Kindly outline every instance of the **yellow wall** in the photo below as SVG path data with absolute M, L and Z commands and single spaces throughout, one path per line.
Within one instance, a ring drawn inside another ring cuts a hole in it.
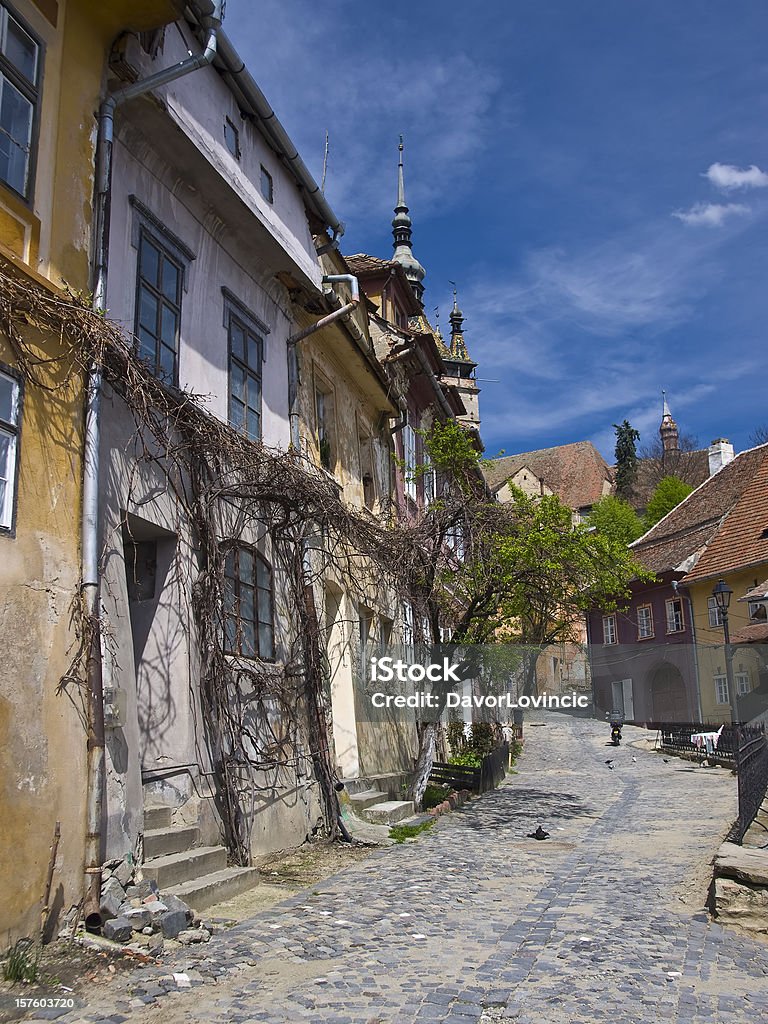
M 698 657 L 702 712 L 705 721 L 715 723 L 728 722 L 731 718 L 729 706 L 717 703 L 714 679 L 715 675 L 725 675 L 724 638 L 722 626 L 712 627 L 709 623 L 708 599 L 711 595 L 716 579 L 690 585 L 690 594 L 693 606 Z M 747 602 L 741 603 L 738 599 L 764 579 L 768 573 L 768 563 L 760 567 L 724 575 L 725 582 L 733 589 L 729 610 L 729 622 L 731 637 L 750 623 Z M 744 672 L 749 675 L 751 689 L 758 686 L 758 650 L 745 645 L 735 648 L 733 662 L 734 673 Z
M 29 329 L 24 335 L 33 358 L 41 360 L 35 371 L 40 385 L 25 381 L 19 447 L 19 472 L 15 536 L 0 531 L 0 895 L 0 935 L 36 935 L 55 824 L 61 821 L 61 840 L 51 893 L 55 913 L 79 901 L 82 883 L 85 813 L 85 738 L 82 695 L 72 684 L 62 693 L 57 688 L 73 657 L 75 636 L 70 626 L 71 605 L 78 592 L 83 398 L 82 379 L 64 357 L 68 340 Z M 87 0 L 14 0 L 14 7 L 45 44 L 36 171 L 32 200 L 25 202 L 0 183 L 0 273 L 55 291 L 47 282 L 88 293 L 96 112 L 103 89 L 105 60 L 114 35 L 131 20 L 142 29 L 176 16 L 170 2 L 93 4 Z M 18 369 L 18 359 L 6 336 L 0 332 L 0 363 Z

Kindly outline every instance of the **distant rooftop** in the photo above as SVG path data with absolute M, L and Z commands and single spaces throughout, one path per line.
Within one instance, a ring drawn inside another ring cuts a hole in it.
M 527 467 L 554 493 L 571 508 L 578 509 L 592 506 L 602 498 L 604 493 L 604 482 L 612 483 L 611 472 L 606 462 L 590 441 L 581 441 L 522 453 L 488 461 L 485 465 L 484 472 L 490 489 L 495 492 L 522 468 Z

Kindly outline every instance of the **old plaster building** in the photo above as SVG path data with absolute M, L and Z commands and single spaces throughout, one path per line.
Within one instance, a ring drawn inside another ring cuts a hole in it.
M 0 281 L 10 312 L 21 308 L 53 311 L 46 331 L 44 313 L 27 321 L 8 315 L 18 335 L 0 334 L 0 638 L 0 748 L 3 760 L 0 805 L 3 827 L 0 833 L 0 930 L 5 935 L 35 934 L 43 922 L 46 937 L 55 929 L 59 912 L 81 900 L 86 831 L 86 750 L 87 698 L 68 673 L 79 642 L 76 628 L 80 577 L 83 381 L 75 337 L 65 330 L 69 292 L 88 294 L 91 287 L 95 121 L 108 54 L 114 38 L 126 28 L 149 33 L 177 16 L 172 2 L 112 2 L 99 5 L 74 0 L 0 2 L 0 136 Z M 54 852 L 56 869 L 46 897 L 46 875 Z M 58 821 L 61 838 L 53 843 Z
M 768 479 L 768 445 L 743 452 L 720 467 L 671 512 L 629 547 L 644 567 L 656 574 L 651 582 L 634 584 L 628 608 L 612 614 L 592 613 L 589 618 L 590 645 L 596 705 L 603 710 L 620 709 L 628 720 L 651 723 L 700 721 L 719 723 L 730 720 L 731 712 L 725 657 L 723 624 L 712 590 L 721 577 L 735 592 L 729 614 L 732 638 L 737 644 L 732 662 L 737 696 L 754 718 L 758 701 L 752 695 L 766 686 L 763 651 L 758 644 L 752 647 L 742 642 L 761 638 L 740 634 L 763 621 L 764 609 L 760 601 L 742 600 L 764 575 L 768 557 L 766 486 Z
M 143 458 L 131 398 L 115 388 L 104 391 L 99 498 L 103 558 L 102 605 L 112 641 L 105 648 L 104 679 L 117 711 L 107 731 L 107 855 L 120 857 L 140 843 L 146 806 L 170 807 L 174 823 L 198 827 L 202 847 L 216 849 L 224 829 L 222 786 L 234 787 L 242 796 L 242 859 L 302 842 L 316 828 L 321 812 L 310 750 L 295 596 L 290 594 L 274 522 L 256 501 L 247 504 L 235 491 L 211 505 L 212 527 L 224 553 L 224 650 L 231 679 L 220 715 L 245 708 L 229 727 L 249 738 L 242 753 L 217 738 L 202 689 L 201 621 L 193 603 L 197 578 L 211 566 L 188 500 L 197 469 L 170 456 L 174 433 L 154 458 Z M 340 226 L 224 31 L 217 31 L 212 63 L 122 102 L 115 111 L 106 307 L 148 368 L 169 388 L 195 394 L 209 415 L 234 429 L 258 453 L 290 449 L 292 416 L 299 416 L 290 340 L 306 317 L 305 308 L 331 310 L 314 239 L 338 234 Z M 162 39 L 128 38 L 112 71 L 142 81 L 211 44 L 204 24 L 184 18 Z M 374 376 L 364 395 L 374 422 L 388 404 Z M 321 372 L 307 356 L 303 379 L 322 389 Z M 226 455 L 208 487 L 225 486 L 229 464 Z M 327 455 L 329 469 L 347 460 L 336 444 Z M 334 338 L 334 346 L 351 345 L 348 337 Z M 237 755 L 240 768 L 226 766 Z
M 220 3 L 104 3 L 0 1 L 0 84 L 16 105 L 4 105 L 0 154 L 0 254 L 3 289 L 23 322 L 23 288 L 36 288 L 53 323 L 66 323 L 67 289 L 93 297 L 94 312 L 76 305 L 82 335 L 32 328 L 0 338 L 0 546 L 4 548 L 2 631 L 8 642 L 0 675 L 0 729 L 4 756 L 2 856 L 23 863 L 0 898 L 0 926 L 30 934 L 46 901 L 50 926 L 85 894 L 88 917 L 105 859 L 183 857 L 190 841 L 202 880 L 179 873 L 181 886 L 215 877 L 220 897 L 251 883 L 254 857 L 301 842 L 322 827 L 333 777 L 406 778 L 418 747 L 414 720 L 371 717 L 363 668 L 369 644 L 410 643 L 422 626 L 411 606 L 382 586 L 359 552 L 298 521 L 308 492 L 371 523 L 393 516 L 416 517 L 448 483 L 427 466 L 421 435 L 436 421 L 458 420 L 481 451 L 477 385 L 456 302 L 448 347 L 423 315 L 423 268 L 413 255 L 400 156 L 393 260 L 340 255 L 341 225 L 222 28 Z M 281 487 L 280 466 L 292 483 L 295 516 L 267 496 Z M 46 897 L 45 876 L 52 853 L 54 890 Z M 310 676 L 324 682 L 310 698 Z

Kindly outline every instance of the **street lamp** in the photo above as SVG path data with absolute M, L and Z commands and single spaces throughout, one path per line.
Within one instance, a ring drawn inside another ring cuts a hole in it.
M 733 726 L 738 726 L 738 707 L 733 674 L 732 657 L 728 613 L 729 606 L 733 591 L 721 578 L 714 587 L 712 593 L 721 616 L 724 635 L 726 675 Z

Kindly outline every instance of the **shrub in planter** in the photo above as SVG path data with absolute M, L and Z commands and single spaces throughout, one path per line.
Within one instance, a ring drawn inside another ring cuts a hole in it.
M 449 763 L 458 766 L 467 767 L 480 768 L 482 763 L 482 757 L 473 750 L 468 749 L 454 755 L 449 758 Z
M 421 805 L 423 810 L 427 810 L 438 805 L 444 801 L 450 791 L 450 787 L 433 783 L 429 783 L 426 788 L 423 796 Z

